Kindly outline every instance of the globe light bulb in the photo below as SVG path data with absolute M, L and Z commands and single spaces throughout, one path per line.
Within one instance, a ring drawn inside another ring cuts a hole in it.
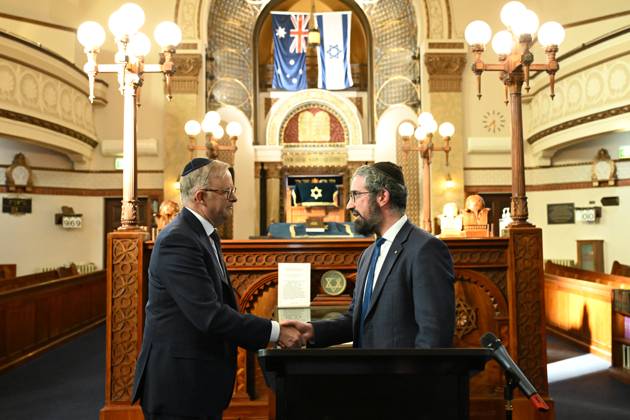
M 427 135 L 428 134 L 426 129 L 424 127 L 420 126 L 421 127 L 417 127 L 414 132 L 414 137 L 418 140 L 422 140 L 426 139 Z
M 124 20 L 120 13 L 120 10 L 115 10 L 110 16 L 108 20 L 108 27 L 109 29 L 116 39 L 120 39 L 127 35 L 128 37 L 127 29 L 124 24 Z
M 445 122 L 441 124 L 440 125 L 438 131 L 441 137 L 452 137 L 455 131 L 455 128 L 453 124 L 449 122 Z
M 213 128 L 220 123 L 221 119 L 221 117 L 219 113 L 215 111 L 210 111 L 205 114 L 205 115 L 202 122 L 202 129 L 205 124 L 207 127 L 211 127 L 208 131 L 204 128 L 205 133 L 206 132 L 212 131 L 212 128 Z
M 231 121 L 233 122 L 228 123 L 225 130 L 227 133 L 229 137 L 239 137 L 242 133 L 243 129 L 240 123 L 236 121 Z
M 535 12 L 531 10 L 527 9 L 522 12 L 520 18 L 512 24 L 512 30 L 517 37 L 520 37 L 521 35 L 528 34 L 532 35 L 535 34 L 539 26 L 539 19 Z
M 201 132 L 201 125 L 198 121 L 194 120 L 190 120 L 186 122 L 184 127 L 185 133 L 189 136 L 193 137 L 197 135 Z
M 479 20 L 475 20 L 468 24 L 465 30 L 465 38 L 466 42 L 470 45 L 486 45 L 490 40 L 492 35 L 492 31 L 489 25 L 485 21 Z
M 79 41 L 84 47 L 85 49 L 90 51 L 95 50 L 101 47 L 105 41 L 106 36 L 105 31 L 102 26 L 98 23 L 94 21 L 87 21 L 82 23 L 79 27 L 77 31 L 77 37 Z
M 508 28 L 512 28 L 513 24 L 518 21 L 522 13 L 526 10 L 526 6 L 522 3 L 518 1 L 510 1 L 503 6 L 500 13 L 500 18 L 503 24 L 507 26 Z
M 131 36 L 128 45 L 127 50 L 129 55 L 135 57 L 144 57 L 150 53 L 151 47 L 151 42 L 148 36 L 141 32 L 137 32 Z
M 213 129 L 211 133 L 212 133 L 212 137 L 216 139 L 222 139 L 224 136 L 225 132 L 222 126 L 217 124 Z
M 418 124 L 421 126 L 426 126 L 430 121 L 434 120 L 434 119 L 433 115 L 429 112 L 425 112 L 427 111 L 421 113 L 418 117 Z
M 163 21 L 157 25 L 154 31 L 154 37 L 157 43 L 164 49 L 168 47 L 176 47 L 180 43 L 182 38 L 182 34 L 181 30 L 178 25 L 173 22 L 169 21 Z
M 547 47 L 553 45 L 560 45 L 564 41 L 565 37 L 565 31 L 561 24 L 551 21 L 543 24 L 538 31 L 538 40 L 542 46 Z
M 428 133 L 433 134 L 437 130 L 438 126 L 437 122 L 433 119 L 432 119 L 425 124 L 424 127 L 427 132 Z
M 398 128 L 398 134 L 402 137 L 411 137 L 414 133 L 414 125 L 407 121 L 402 123 L 401 123 Z
M 139 31 L 139 30 L 143 25 L 145 21 L 145 14 L 142 8 L 138 5 L 134 3 L 125 3 L 118 9 L 119 13 L 119 17 L 123 23 L 122 23 L 126 30 L 126 35 L 131 35 Z
M 504 30 L 496 33 L 492 40 L 492 47 L 496 54 L 501 55 L 509 55 L 514 47 L 514 40 L 512 34 L 508 31 Z

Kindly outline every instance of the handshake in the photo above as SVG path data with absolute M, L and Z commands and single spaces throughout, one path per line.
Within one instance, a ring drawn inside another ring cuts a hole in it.
M 300 348 L 306 345 L 314 337 L 314 333 L 312 324 L 294 320 L 288 320 L 280 322 L 280 332 L 277 344 L 281 348 L 285 349 L 296 348 Z

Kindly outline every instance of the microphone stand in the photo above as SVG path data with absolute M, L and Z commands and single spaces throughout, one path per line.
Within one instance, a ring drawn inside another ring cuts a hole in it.
M 512 420 L 513 409 L 513 405 L 512 403 L 514 391 L 518 384 L 517 380 L 507 371 L 505 371 L 506 385 L 504 388 L 505 410 L 506 420 Z

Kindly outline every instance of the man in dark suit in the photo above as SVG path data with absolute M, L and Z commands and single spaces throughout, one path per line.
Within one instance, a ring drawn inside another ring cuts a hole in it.
M 451 346 L 454 332 L 455 313 L 453 264 L 447 246 L 440 240 L 410 223 L 405 214 L 407 191 L 401 169 L 393 163 L 381 162 L 360 167 L 353 175 L 347 207 L 355 217 L 356 231 L 368 235 L 375 233 L 379 239 L 364 251 L 359 260 L 353 299 L 346 313 L 333 320 L 316 321 L 312 323 L 292 322 L 302 333 L 304 338 L 311 346 L 322 347 L 352 341 L 354 347 L 373 348 L 434 348 Z
M 237 303 L 222 256 L 219 239 L 215 229 L 227 220 L 237 199 L 232 177 L 225 162 L 196 158 L 187 164 L 180 179 L 181 200 L 185 207 L 172 222 L 165 227 L 157 237 L 151 257 L 149 269 L 148 298 L 142 347 L 137 363 L 132 401 L 140 399 L 145 418 L 154 420 L 177 419 L 220 419 L 231 398 L 235 378 L 237 346 L 252 350 L 263 348 L 270 342 L 279 342 L 283 347 L 299 345 L 301 336 L 294 328 L 248 314 L 239 313 Z

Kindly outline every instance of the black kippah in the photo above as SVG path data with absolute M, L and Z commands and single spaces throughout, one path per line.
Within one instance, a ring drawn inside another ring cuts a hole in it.
M 185 176 L 198 169 L 207 165 L 211 163 L 212 161 L 206 158 L 194 158 L 188 163 L 187 163 L 182 172 L 181 176 Z
M 373 164 L 372 163 L 372 167 L 385 174 L 394 180 L 399 184 L 404 185 L 404 178 L 403 173 L 400 166 L 390 162 L 378 162 Z

